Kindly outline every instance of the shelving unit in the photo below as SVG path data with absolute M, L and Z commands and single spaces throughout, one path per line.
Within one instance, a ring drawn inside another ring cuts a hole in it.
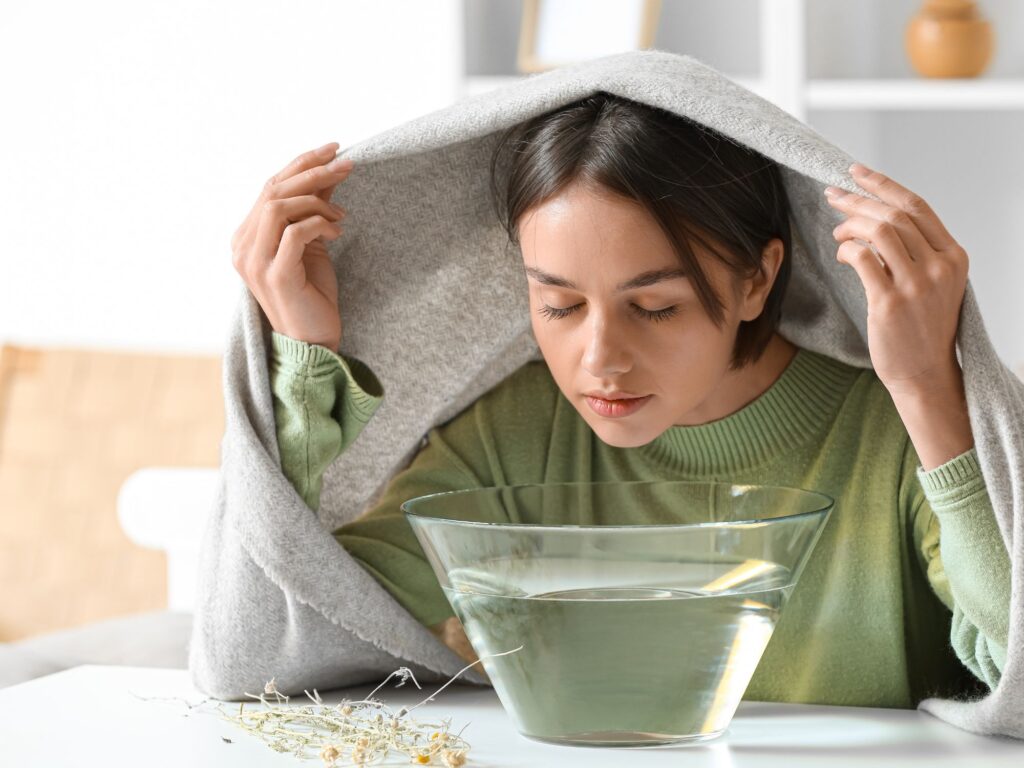
M 736 82 L 779 105 L 801 120 L 806 120 L 810 110 L 1024 110 L 1024 78 L 986 77 L 960 79 L 894 78 L 808 78 L 806 62 L 806 0 L 752 0 L 750 8 L 758 14 L 760 34 L 760 73 L 754 77 L 739 75 L 732 77 Z M 522 75 L 468 75 L 464 82 L 464 95 L 471 95 L 503 86 L 520 79 Z
M 981 11 L 995 26 L 997 52 L 989 69 L 976 79 L 936 79 L 917 77 L 907 61 L 902 47 L 904 26 L 923 0 L 714 0 L 664 0 L 654 48 L 692 55 L 794 115 L 865 164 L 880 169 L 926 198 L 971 257 L 970 280 L 978 298 L 990 338 L 1005 363 L 1024 379 L 1024 313 L 1020 292 L 1024 282 L 1024 253 L 1017 225 L 1024 216 L 1024 156 L 1018 137 L 1024 134 L 1024 7 L 1015 0 L 980 0 Z M 515 73 L 515 44 L 518 39 L 518 3 L 507 0 L 466 0 L 467 68 L 461 91 L 467 96 L 509 84 L 522 77 Z

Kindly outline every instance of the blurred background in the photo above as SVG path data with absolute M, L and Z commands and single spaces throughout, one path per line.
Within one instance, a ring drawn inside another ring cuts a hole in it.
M 0 686 L 72 664 L 111 661 L 181 666 L 190 605 L 191 576 L 223 430 L 220 358 L 243 282 L 231 266 L 230 239 L 268 178 L 297 154 L 334 140 L 344 148 L 400 123 L 558 63 L 640 46 L 693 55 L 781 106 L 867 165 L 881 170 L 926 198 L 971 257 L 971 278 L 992 342 L 1008 367 L 1024 377 L 1024 259 L 1018 231 L 1024 208 L 1024 7 L 1014 0 L 861 0 L 445 0 L 310 1 L 37 2 L 7 6 L 0 34 L 0 85 L 4 109 L 0 206 L 5 246 L 0 252 L 0 582 Z M 945 13 L 945 20 L 979 18 L 967 43 L 947 26 L 951 48 L 926 50 L 927 28 Z M 137 639 L 131 652 L 111 638 Z

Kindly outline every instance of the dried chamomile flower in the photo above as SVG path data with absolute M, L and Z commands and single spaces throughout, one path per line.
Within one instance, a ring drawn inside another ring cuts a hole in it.
M 320 757 L 326 765 L 333 765 L 334 763 L 341 754 L 339 750 L 333 745 L 328 744 L 323 747 L 320 753 Z
M 311 757 L 306 751 L 313 749 L 324 765 L 332 768 L 346 757 L 352 765 L 367 765 L 388 757 L 392 751 L 405 754 L 413 764 L 442 764 L 448 768 L 458 768 L 465 765 L 470 744 L 458 734 L 449 733 L 449 718 L 437 723 L 422 723 L 408 715 L 416 708 L 430 701 L 468 669 L 483 660 L 479 659 L 465 667 L 426 699 L 411 707 L 400 707 L 396 713 L 373 696 L 393 678 L 399 677 L 398 688 L 411 678 L 418 688 L 422 688 L 409 668 L 401 667 L 392 673 L 362 701 L 345 701 L 335 706 L 324 705 L 318 691 L 304 691 L 314 705 L 287 706 L 290 698 L 278 691 L 275 677 L 265 684 L 263 694 L 245 694 L 261 703 L 265 709 L 255 712 L 245 712 L 245 702 L 240 704 L 238 714 L 224 717 L 262 740 L 277 752 L 290 752 L 301 758 Z M 482 657 L 500 656 L 522 650 L 522 646 L 514 650 Z M 270 694 L 275 697 L 274 703 L 286 706 L 275 706 L 266 698 Z

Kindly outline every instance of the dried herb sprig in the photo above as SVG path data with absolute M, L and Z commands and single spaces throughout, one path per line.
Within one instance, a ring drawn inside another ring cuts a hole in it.
M 273 694 L 276 705 L 287 704 L 290 698 L 277 690 L 274 677 L 269 681 L 260 695 L 244 694 L 261 702 L 265 709 L 246 713 L 244 701 L 240 704 L 238 713 L 227 715 L 219 705 L 223 719 L 233 722 L 249 733 L 258 737 L 277 752 L 290 752 L 301 758 L 310 758 L 309 749 L 319 756 L 325 766 L 335 766 L 337 761 L 346 758 L 354 765 L 373 765 L 385 760 L 394 752 L 406 755 L 411 763 L 441 765 L 452 768 L 465 765 L 470 744 L 458 734 L 450 734 L 450 718 L 445 718 L 439 723 L 425 723 L 408 716 L 411 711 L 431 700 L 467 670 L 484 659 L 521 651 L 523 645 L 513 650 L 485 656 L 466 666 L 428 697 L 411 707 L 402 707 L 396 713 L 373 696 L 396 675 L 401 678 L 395 687 L 402 687 L 410 677 L 418 688 L 423 689 L 410 669 L 402 667 L 393 672 L 363 700 L 351 701 L 347 699 L 332 707 L 324 705 L 317 690 L 303 692 L 314 704 L 300 707 L 274 706 L 266 697 Z

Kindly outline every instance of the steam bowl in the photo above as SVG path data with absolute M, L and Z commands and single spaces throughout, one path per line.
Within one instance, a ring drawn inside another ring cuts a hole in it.
M 442 492 L 408 500 L 401 507 L 502 703 L 521 735 L 540 741 L 574 746 L 633 747 L 707 741 L 725 732 L 835 503 L 830 496 L 800 488 L 693 481 L 636 481 L 520 485 Z

